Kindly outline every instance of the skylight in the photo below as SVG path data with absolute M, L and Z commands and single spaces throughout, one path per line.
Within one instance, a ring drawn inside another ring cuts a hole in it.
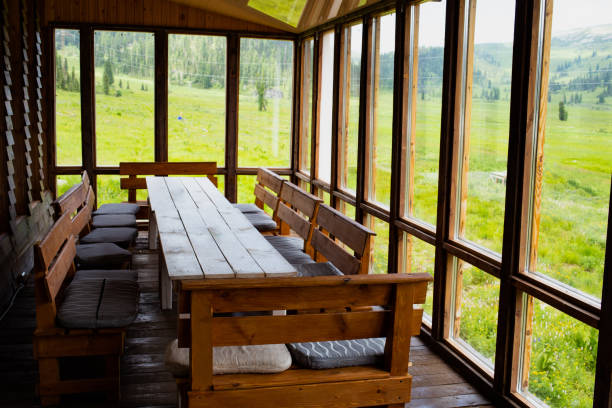
M 308 0 L 248 0 L 248 6 L 286 23 L 294 27 L 298 26 L 300 18 Z

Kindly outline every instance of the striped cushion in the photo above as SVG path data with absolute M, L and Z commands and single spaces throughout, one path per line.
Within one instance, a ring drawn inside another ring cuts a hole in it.
M 292 343 L 287 345 L 295 363 L 303 368 L 314 369 L 323 369 L 344 367 L 362 365 L 378 365 L 383 362 L 385 345 L 385 338 L 372 338 L 364 339 L 314 342 Z

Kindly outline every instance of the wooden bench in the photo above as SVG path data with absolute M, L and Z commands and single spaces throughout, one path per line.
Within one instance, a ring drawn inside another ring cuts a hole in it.
M 427 283 L 433 278 L 426 274 L 390 274 L 384 275 L 327 276 L 319 277 L 185 281 L 181 283 L 182 303 L 185 312 L 190 312 L 190 331 L 179 332 L 179 343 L 190 347 L 190 376 L 187 381 L 179 382 L 180 398 L 192 408 L 203 407 L 235 407 L 266 408 L 272 406 L 279 408 L 300 407 L 349 407 L 386 405 L 390 407 L 403 407 L 410 399 L 412 377 L 408 373 L 410 345 L 410 336 L 419 334 L 423 309 L 414 309 L 412 305 L 425 303 Z M 269 344 L 374 338 L 386 337 L 383 366 L 363 366 L 318 370 L 295 368 L 276 374 L 235 374 L 213 375 L 212 348 L 219 346 Z M 364 311 L 258 316 L 226 317 L 228 313 L 279 310 L 345 310 L 364 307 Z M 370 306 L 384 306 L 383 310 L 373 310 Z M 218 317 L 217 313 L 225 313 L 224 317 Z
M 216 176 L 217 170 L 217 166 L 216 162 L 121 162 L 119 166 L 119 171 L 121 176 L 129 176 L 120 178 L 120 185 L 121 189 L 128 190 L 128 202 L 133 203 L 137 203 L 141 206 L 141 210 L 138 214 L 139 219 L 148 218 L 148 206 L 146 202 L 141 201 L 137 202 L 137 190 L 147 190 L 146 178 L 138 176 L 151 176 L 191 175 L 196 176 L 200 175 L 207 176 L 217 187 L 218 181 Z
M 240 210 L 255 227 L 263 234 L 275 234 L 279 232 L 277 210 L 278 212 L 279 198 L 286 180 L 269 169 L 263 168 L 258 168 L 257 175 L 257 181 L 254 187 L 254 193 L 255 199 L 254 204 L 235 204 L 234 206 Z M 270 208 L 272 212 L 271 216 L 264 212 L 266 206 Z
M 120 391 L 119 376 L 120 357 L 123 352 L 125 329 L 111 324 L 104 326 L 105 313 L 99 308 L 108 306 L 107 301 L 126 289 L 136 295 L 126 303 L 128 313 L 130 305 L 133 318 L 138 306 L 137 283 L 118 280 L 104 288 L 107 279 L 82 279 L 78 284 L 66 286 L 75 275 L 76 238 L 72 233 L 73 227 L 70 213 L 66 212 L 57 221 L 46 236 L 34 246 L 35 262 L 34 270 L 35 278 L 36 318 L 37 324 L 33 340 L 33 356 L 38 360 L 39 376 L 38 392 L 40 396 L 42 405 L 58 405 L 60 395 L 96 391 L 106 391 L 110 400 L 118 400 Z M 100 356 L 105 359 L 105 375 L 101 378 L 90 378 L 89 374 L 79 379 L 63 379 L 60 375 L 60 357 Z M 93 323 L 80 325 L 81 320 L 75 319 L 73 324 L 60 325 L 62 321 L 68 321 L 70 312 L 74 316 L 74 310 L 85 319 L 94 319 Z M 87 292 L 78 299 L 79 288 L 85 288 L 96 293 L 92 296 Z M 66 311 L 68 303 L 72 307 L 72 311 Z M 79 302 L 84 297 L 87 304 Z M 68 314 L 59 315 L 63 311 Z

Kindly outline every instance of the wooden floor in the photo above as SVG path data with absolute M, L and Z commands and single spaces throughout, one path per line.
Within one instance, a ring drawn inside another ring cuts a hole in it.
M 128 328 L 125 354 L 122 360 L 121 372 L 122 390 L 121 407 L 176 407 L 175 384 L 170 374 L 165 371 L 163 360 L 165 347 L 175 335 L 175 314 L 171 311 L 163 312 L 159 310 L 157 269 L 158 261 L 157 254 L 146 249 L 146 235 L 140 234 L 133 259 L 133 267 L 138 270 L 141 292 L 138 319 Z M 31 283 L 21 291 L 8 315 L 0 323 L 0 407 L 26 407 L 39 406 L 34 390 L 37 379 L 37 367 L 32 355 L 31 341 L 35 323 L 34 289 Z M 411 352 L 413 366 L 409 369 L 413 376 L 412 402 L 405 406 L 424 408 L 478 407 L 491 406 L 489 401 L 483 396 L 417 338 L 413 338 Z M 114 406 L 104 402 L 104 396 L 94 395 L 66 397 L 61 405 L 68 407 L 99 407 Z

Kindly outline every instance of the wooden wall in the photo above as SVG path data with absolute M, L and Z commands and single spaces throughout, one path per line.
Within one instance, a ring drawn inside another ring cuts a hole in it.
M 274 33 L 283 33 L 281 30 L 258 24 L 210 12 L 165 0 L 45 0 L 44 5 L 44 23 L 83 23 L 153 27 L 168 27 L 211 30 Z
M 0 189 L 0 266 L 0 312 L 9 301 L 23 275 L 29 273 L 33 265 L 32 244 L 46 233 L 52 222 L 50 206 L 51 196 L 46 187 L 45 166 L 42 79 L 42 48 L 37 6 L 35 0 L 2 0 L 0 7 L 0 18 L 2 30 L 0 34 L 0 83 L 2 91 L 2 103 L 0 107 Z

